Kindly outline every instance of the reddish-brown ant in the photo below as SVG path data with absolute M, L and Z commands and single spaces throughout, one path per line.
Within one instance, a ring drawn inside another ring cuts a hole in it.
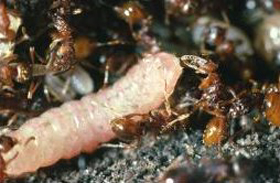
M 255 108 L 261 108 L 262 103 L 263 99 L 263 94 L 260 92 L 255 92 L 250 90 L 246 90 L 242 91 L 236 95 L 234 91 L 226 86 L 222 81 L 217 71 L 218 65 L 209 60 L 204 59 L 197 56 L 187 55 L 180 58 L 184 66 L 194 69 L 198 73 L 207 75 L 207 77 L 202 80 L 198 88 L 203 91 L 201 96 L 194 105 L 195 110 L 199 108 L 204 111 L 214 116 L 214 117 L 206 127 L 204 134 L 204 143 L 207 145 L 219 144 L 226 137 L 227 131 L 227 123 L 231 120 L 242 116 L 250 112 Z
M 19 60 L 16 55 L 12 54 L 13 55 L 7 58 L 3 58 L 2 62 L 0 64 L 0 91 L 6 90 L 13 91 L 14 82 L 15 82 L 23 84 L 29 82 L 33 77 L 46 75 L 45 74 L 47 73 L 45 65 L 41 64 L 35 64 L 34 61 L 34 51 L 31 47 L 30 51 L 32 63 L 27 63 Z M 35 90 L 36 86 L 35 88 L 31 88 L 31 90 Z
M 0 68 L 0 91 L 6 90 L 13 91 L 14 81 L 20 83 L 24 83 L 30 80 L 31 76 L 36 72 L 30 64 L 19 61 L 17 57 L 14 52 L 15 45 L 29 37 L 25 33 L 21 40 L 16 40 L 15 37 L 17 34 L 22 21 L 20 16 L 14 11 L 6 9 L 6 5 L 3 1 L 0 4 L 1 13 L 0 30 L 0 35 L 1 39 L 0 44 L 0 57 L 1 61 Z
M 10 20 L 8 11 L 7 11 L 5 2 L 2 1 L 0 4 L 0 16 L 1 14 L 0 23 L 0 32 L 2 35 L 2 37 L 6 38 L 8 40 L 12 40 L 14 38 L 15 34 L 14 30 L 11 30 L 10 23 L 11 25 L 11 21 Z
M 179 115 L 172 111 L 168 112 L 168 109 L 157 109 L 159 110 L 154 110 L 152 111 L 148 114 L 132 114 L 118 118 L 112 121 L 111 120 L 111 125 L 112 129 L 116 134 L 118 138 L 125 141 L 129 141 L 137 139 L 139 140 L 141 136 L 147 133 L 148 132 L 158 133 L 162 133 L 169 130 L 173 125 L 179 121 L 183 121 L 189 117 L 189 114 Z
M 1 2 L 0 5 L 1 9 L 0 14 L 1 12 L 0 31 L 0 56 L 1 60 L 6 59 L 11 60 L 9 59 L 13 58 L 13 54 L 16 42 L 15 37 L 21 25 L 22 21 L 20 17 L 16 12 L 11 10 L 7 10 L 6 7 L 5 3 Z
M 50 46 L 50 54 L 48 55 L 46 69 L 50 71 L 55 73 L 62 72 L 69 70 L 76 62 L 75 55 L 74 44 L 72 34 L 72 30 L 69 25 L 67 21 L 71 12 L 70 7 L 70 1 L 68 0 L 58 0 L 60 1 L 55 1 L 52 6 L 50 11 L 54 11 L 50 15 L 52 19 L 54 27 L 56 28 L 57 32 L 52 35 L 53 40 Z
M 212 160 L 206 159 L 202 159 L 199 163 L 199 165 L 196 165 L 184 159 L 183 162 L 173 162 L 179 164 L 169 168 L 164 174 L 160 179 L 159 177 L 161 183 L 177 183 L 190 182 L 194 183 L 207 182 L 223 182 L 227 181 L 234 182 L 245 182 L 249 176 L 248 176 L 252 167 L 250 166 L 252 162 L 248 160 L 243 158 L 228 160 L 216 159 Z
M 129 1 L 119 6 L 117 6 L 114 8 L 117 13 L 119 16 L 121 18 L 128 23 L 132 33 L 133 38 L 134 38 L 138 45 L 138 47 L 143 48 L 144 52 L 153 53 L 159 52 L 159 46 L 156 40 L 153 36 L 150 35 L 151 16 L 148 15 L 145 10 L 139 2 L 135 1 Z M 134 29 L 135 24 L 136 25 L 140 25 L 140 29 Z

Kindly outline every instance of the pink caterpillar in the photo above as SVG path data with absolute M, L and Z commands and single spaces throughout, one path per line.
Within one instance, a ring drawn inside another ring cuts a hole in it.
M 159 107 L 165 101 L 165 95 L 169 96 L 173 91 L 177 81 L 181 74 L 182 69 L 177 58 L 173 55 L 164 52 L 153 55 L 147 56 L 136 65 L 128 71 L 126 75 L 112 86 L 95 94 L 91 94 L 84 97 L 79 101 L 71 101 L 64 104 L 61 107 L 52 109 L 44 113 L 39 117 L 29 120 L 17 130 L 11 132 L 6 135 L 16 140 L 16 144 L 7 152 L 1 153 L 5 166 L 1 168 L 7 176 L 18 176 L 28 172 L 35 172 L 38 168 L 51 165 L 61 159 L 69 159 L 83 152 L 89 153 L 95 150 L 100 144 L 116 137 L 112 131 L 109 122 L 115 118 L 134 113 L 147 113 L 151 110 Z

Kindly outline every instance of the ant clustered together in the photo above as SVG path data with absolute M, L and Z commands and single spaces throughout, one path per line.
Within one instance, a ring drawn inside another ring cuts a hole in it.
M 276 128 L 280 126 L 280 79 L 279 74 L 280 48 L 279 15 L 280 3 L 276 0 L 246 0 L 241 3 L 222 0 L 164 0 L 160 1 L 124 0 L 112 1 L 108 0 L 90 1 L 75 0 L 31 1 L 17 0 L 0 1 L 0 99 L 1 139 L 0 152 L 5 154 L 17 144 L 19 139 L 14 139 L 8 134 L 18 129 L 26 119 L 38 116 L 50 108 L 59 106 L 65 102 L 80 98 L 94 91 L 102 91 L 121 77 L 137 62 L 137 58 L 149 58 L 163 52 L 175 53 L 183 70 L 180 81 L 178 82 L 173 95 L 165 91 L 165 101 L 160 108 L 153 109 L 146 113 L 137 112 L 115 118 L 109 122 L 114 135 L 125 141 L 139 140 L 148 132 L 159 134 L 196 125 L 198 120 L 207 121 L 202 140 L 207 147 L 215 145 L 220 146 L 232 140 L 234 136 L 241 133 L 230 134 L 229 130 L 233 122 L 249 115 L 255 123 L 267 121 Z M 234 168 L 236 160 L 209 160 L 196 167 L 188 164 L 177 169 L 168 171 L 160 181 L 166 182 L 171 179 L 175 182 L 188 182 L 199 181 L 220 182 L 226 177 L 235 177 L 242 176 Z M 119 112 L 97 100 L 96 105 L 109 111 L 114 115 Z M 4 174 L 7 164 L 1 154 L 0 162 L 1 178 Z M 25 144 L 37 139 L 30 137 Z M 197 174 L 204 174 L 197 181 Z M 211 120 L 205 120 L 200 114 L 205 116 Z M 144 75 L 144 79 L 150 75 Z M 105 97 L 108 101 L 113 100 Z

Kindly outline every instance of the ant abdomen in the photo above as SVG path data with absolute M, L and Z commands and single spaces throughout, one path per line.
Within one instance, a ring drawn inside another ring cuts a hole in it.
M 226 131 L 227 126 L 226 122 L 226 118 L 219 117 L 215 117 L 211 119 L 207 125 L 205 131 L 204 130 L 203 140 L 205 145 L 209 146 L 217 144 L 220 144 L 225 137 L 228 135 L 226 135 L 227 129 Z
M 266 95 L 265 100 L 266 108 L 264 112 L 267 119 L 271 124 L 276 126 L 279 127 L 280 125 L 280 112 L 279 114 L 280 108 L 280 93 L 278 92 L 272 92 L 267 94 Z

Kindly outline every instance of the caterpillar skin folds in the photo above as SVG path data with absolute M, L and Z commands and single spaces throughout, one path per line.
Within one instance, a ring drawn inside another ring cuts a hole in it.
M 173 91 L 182 71 L 179 61 L 174 55 L 162 52 L 152 55 L 148 55 L 131 68 L 126 75 L 112 86 L 97 93 L 87 95 L 78 101 L 72 101 L 65 103 L 60 107 L 47 111 L 40 116 L 29 120 L 17 130 L 6 135 L 16 140 L 16 144 L 7 152 L 1 154 L 6 164 L 3 171 L 9 176 L 16 177 L 28 172 L 35 172 L 38 168 L 51 165 L 62 159 L 69 159 L 83 152 L 89 153 L 94 151 L 100 144 L 115 138 L 115 134 L 111 131 L 110 121 L 116 118 L 133 113 L 148 113 L 149 111 L 158 107 L 164 102 L 166 94 L 168 97 Z

